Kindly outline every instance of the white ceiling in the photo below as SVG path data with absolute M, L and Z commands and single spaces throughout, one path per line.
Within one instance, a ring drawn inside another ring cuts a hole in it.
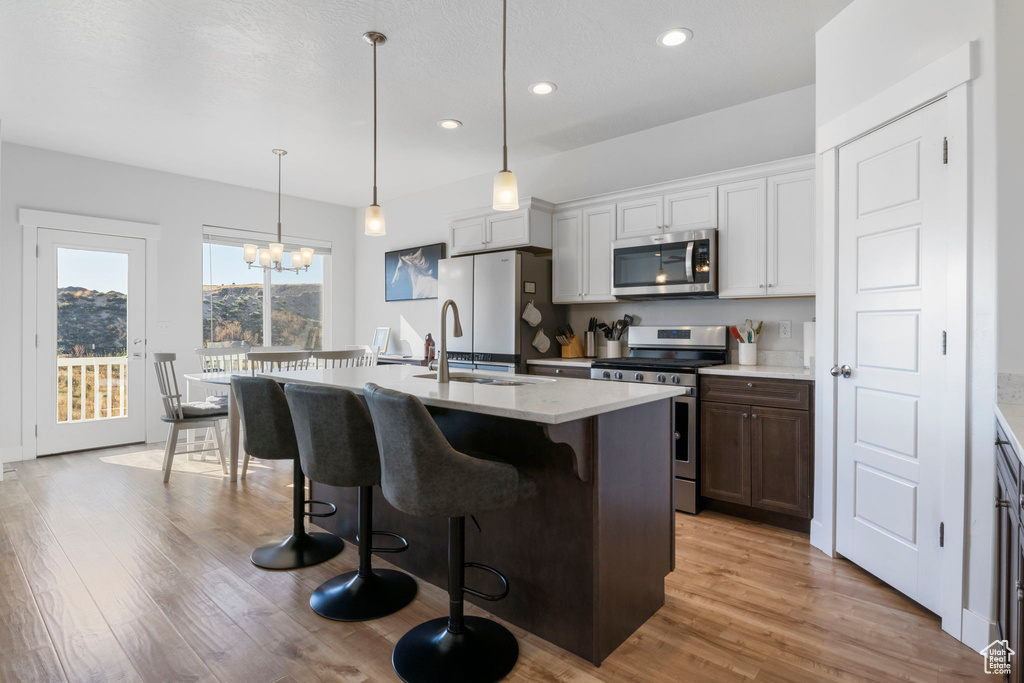
M 262 189 L 276 188 L 274 147 L 286 147 L 284 192 L 357 207 L 370 200 L 372 49 L 360 36 L 369 29 L 385 32 L 390 41 L 379 49 L 379 185 L 382 200 L 501 168 L 500 0 L 96 0 L 69 3 L 50 0 L 4 0 L 0 5 L 0 115 L 5 140 Z M 622 135 L 810 84 L 814 81 L 814 34 L 850 0 L 509 0 L 509 165 Z M 669 50 L 654 43 L 659 32 L 678 25 L 692 29 L 694 41 Z M 529 93 L 526 86 L 540 79 L 556 82 L 557 92 L 544 98 Z M 459 131 L 442 131 L 435 122 L 448 116 L 465 122 Z

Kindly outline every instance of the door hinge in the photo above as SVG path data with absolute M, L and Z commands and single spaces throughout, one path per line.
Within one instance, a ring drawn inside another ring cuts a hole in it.
M 38 243 L 35 247 L 35 254 L 37 258 L 39 257 L 40 253 L 40 249 Z
M 38 425 L 35 425 L 34 432 L 35 436 L 38 437 Z
M 944 137 L 943 140 L 943 164 L 948 164 L 948 138 Z
M 939 529 L 939 546 L 944 548 L 944 523 L 940 522 Z
M 947 354 L 947 332 L 943 330 L 942 335 L 942 354 L 945 355 Z
M 38 344 L 39 340 L 38 335 L 37 333 L 35 336 L 35 347 L 38 348 Z

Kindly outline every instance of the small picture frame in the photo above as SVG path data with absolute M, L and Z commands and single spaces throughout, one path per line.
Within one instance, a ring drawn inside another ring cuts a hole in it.
M 391 330 L 391 327 L 376 327 L 374 335 L 372 345 L 378 348 L 380 354 L 386 354 L 388 348 Z

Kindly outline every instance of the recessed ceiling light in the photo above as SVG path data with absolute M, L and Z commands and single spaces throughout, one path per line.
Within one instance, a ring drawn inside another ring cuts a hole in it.
M 445 129 L 455 129 L 461 127 L 462 123 L 460 121 L 453 119 L 443 119 L 438 121 L 438 125 Z
M 549 94 L 557 90 L 557 86 L 553 83 L 549 82 L 538 82 L 529 86 L 530 92 L 540 95 L 544 95 Z
M 668 47 L 672 47 L 680 45 L 692 39 L 693 33 L 689 29 L 683 28 L 675 28 L 664 32 L 659 35 L 657 40 L 658 44 Z

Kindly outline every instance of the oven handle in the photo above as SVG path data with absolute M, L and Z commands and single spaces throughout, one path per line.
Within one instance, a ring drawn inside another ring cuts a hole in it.
M 685 259 L 686 282 L 690 283 L 694 283 L 693 260 L 693 252 L 694 242 L 690 241 L 687 245 Z
M 687 463 L 691 462 L 692 457 L 696 455 L 696 423 L 697 419 L 696 412 L 697 402 L 695 396 L 678 396 L 673 399 L 677 402 L 683 402 L 688 404 L 687 416 L 688 414 L 687 436 L 688 444 L 687 442 L 686 457 L 681 461 Z M 676 435 L 679 435 L 677 430 Z

